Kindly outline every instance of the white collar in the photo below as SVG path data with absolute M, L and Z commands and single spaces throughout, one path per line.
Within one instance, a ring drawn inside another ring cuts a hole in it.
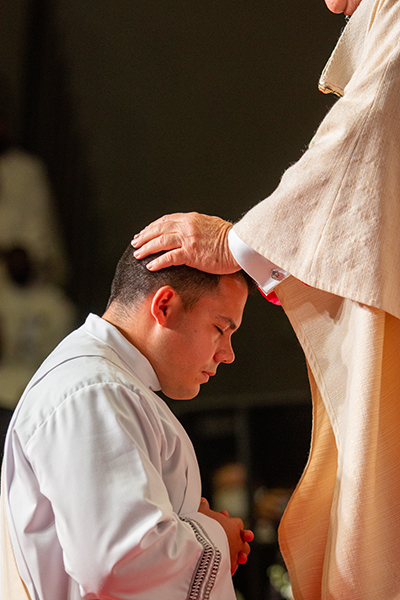
M 123 336 L 117 328 L 105 320 L 91 313 L 88 316 L 82 328 L 90 335 L 109 347 L 113 353 L 117 355 L 120 361 L 130 370 L 150 389 L 154 391 L 161 391 L 161 386 L 157 376 L 151 364 L 145 356 Z

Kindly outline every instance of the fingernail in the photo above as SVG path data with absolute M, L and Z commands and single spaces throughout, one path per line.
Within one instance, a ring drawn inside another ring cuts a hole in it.
M 147 269 L 151 271 L 152 271 L 154 267 L 152 262 L 150 262 L 150 263 L 146 265 Z

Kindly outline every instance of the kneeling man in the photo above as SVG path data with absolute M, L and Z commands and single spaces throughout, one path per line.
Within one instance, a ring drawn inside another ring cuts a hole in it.
M 130 245 L 118 263 L 107 308 L 102 318 L 91 314 L 80 328 L 67 337 L 44 362 L 27 387 L 14 414 L 6 440 L 2 487 L 2 598 L 41 600 L 117 599 L 122 600 L 235 600 L 231 574 L 247 559 L 252 533 L 243 529 L 243 521 L 211 510 L 205 500 L 201 501 L 201 484 L 196 456 L 187 434 L 156 391 L 161 390 L 172 399 L 189 399 L 197 395 L 202 384 L 215 374 L 219 363 L 231 363 L 234 359 L 230 336 L 238 329 L 251 283 L 242 272 L 224 276 L 212 275 L 182 266 L 151 273 L 145 266 L 150 259 L 136 260 Z

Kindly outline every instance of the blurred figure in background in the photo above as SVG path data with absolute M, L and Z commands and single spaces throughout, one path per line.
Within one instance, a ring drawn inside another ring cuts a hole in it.
M 18 146 L 14 136 L 11 113 L 11 96 L 8 83 L 5 77 L 0 74 L 0 250 L 2 251 L 17 247 L 23 248 L 28 252 L 40 279 L 65 285 L 67 273 L 67 261 L 55 213 L 50 185 L 45 167 L 41 159 L 27 152 Z M 0 261 L 0 277 L 8 276 L 4 272 L 4 262 Z
M 41 160 L 17 146 L 13 133 L 9 84 L 5 77 L 0 74 L 0 450 L 2 451 L 5 433 L 14 408 L 24 388 L 37 368 L 49 353 L 75 326 L 75 308 L 64 292 L 62 287 L 67 281 L 67 262 L 55 215 L 50 186 L 44 165 Z
M 226 510 L 242 519 L 246 528 L 251 528 L 254 532 L 254 544 L 257 549 L 256 553 L 252 555 L 252 563 L 261 575 L 261 581 L 249 583 L 247 571 L 241 571 L 236 575 L 234 580 L 237 598 L 251 599 L 254 592 L 257 598 L 262 597 L 270 600 L 281 599 L 289 600 L 293 599 L 289 576 L 279 550 L 278 539 L 278 526 L 294 489 L 285 487 L 268 487 L 263 484 L 252 490 L 249 483 L 245 465 L 239 462 L 228 462 L 223 464 L 215 470 L 212 476 L 212 507 L 216 512 Z M 251 592 L 247 596 L 250 586 Z
M 231 462 L 223 465 L 214 472 L 212 480 L 212 486 L 213 490 L 212 499 L 213 508 L 217 511 L 226 510 L 231 514 L 238 516 L 246 523 L 250 515 L 249 496 L 249 492 L 247 488 L 247 475 L 245 466 L 241 463 L 237 462 Z

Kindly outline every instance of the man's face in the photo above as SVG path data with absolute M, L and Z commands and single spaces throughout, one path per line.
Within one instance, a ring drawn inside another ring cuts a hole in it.
M 199 393 L 201 384 L 207 382 L 211 376 L 215 375 L 219 363 L 231 363 L 235 358 L 231 343 L 231 337 L 241 323 L 243 311 L 247 299 L 248 291 L 246 283 L 241 278 L 226 276 L 222 276 L 215 292 L 209 293 L 199 299 L 190 310 L 186 310 L 180 305 L 163 339 L 162 356 L 159 357 L 157 372 L 163 391 L 168 397 L 175 399 L 189 399 L 194 397 Z

